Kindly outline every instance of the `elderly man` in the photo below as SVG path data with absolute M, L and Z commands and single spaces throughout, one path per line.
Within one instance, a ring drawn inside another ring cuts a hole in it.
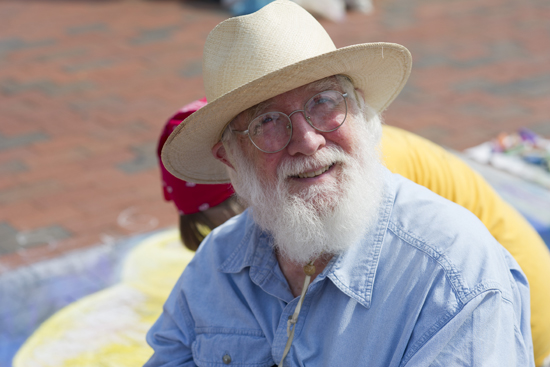
M 358 45 L 337 49 L 319 23 L 295 3 L 275 1 L 256 13 L 223 21 L 210 33 L 205 46 L 203 70 L 208 105 L 189 117 L 171 134 L 161 154 L 166 168 L 183 180 L 200 183 L 231 182 L 240 198 L 250 209 L 210 233 L 172 291 L 161 316 L 147 336 L 155 352 L 146 366 L 357 366 L 534 366 L 529 319 L 529 291 L 527 281 L 519 266 L 470 212 L 389 171 L 381 165 L 377 149 L 381 132 L 380 114 L 397 95 L 408 78 L 411 64 L 409 51 L 399 45 L 384 43 Z

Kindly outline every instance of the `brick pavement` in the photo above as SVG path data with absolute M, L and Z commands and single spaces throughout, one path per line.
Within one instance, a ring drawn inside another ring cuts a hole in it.
M 177 224 L 175 210 L 162 199 L 154 150 L 157 138 L 164 121 L 180 106 L 202 96 L 201 61 L 202 48 L 208 32 L 228 15 L 213 2 L 165 1 L 44 1 L 0 1 L 0 271 L 121 236 Z M 401 43 L 412 51 L 414 62 L 411 78 L 405 89 L 385 114 L 386 122 L 415 132 L 447 147 L 460 150 L 493 138 L 500 132 L 528 127 L 542 134 L 550 134 L 550 2 L 535 0 L 380 0 L 375 3 L 376 11 L 369 15 L 350 13 L 344 23 L 338 24 L 322 21 L 339 47 L 362 42 L 386 41 Z

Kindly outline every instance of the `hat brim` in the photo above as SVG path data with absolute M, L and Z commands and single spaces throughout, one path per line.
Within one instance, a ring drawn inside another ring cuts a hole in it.
M 342 74 L 349 76 L 355 87 L 362 90 L 367 104 L 380 113 L 393 101 L 405 85 L 411 70 L 412 60 L 409 51 L 402 45 L 390 43 L 370 43 L 344 47 L 282 68 L 250 82 L 223 95 L 191 115 L 174 130 L 165 143 L 161 156 L 166 169 L 175 176 L 186 181 L 205 184 L 230 183 L 226 167 L 212 155 L 211 149 L 219 140 L 226 125 L 241 112 L 259 103 L 296 88 L 333 75 Z

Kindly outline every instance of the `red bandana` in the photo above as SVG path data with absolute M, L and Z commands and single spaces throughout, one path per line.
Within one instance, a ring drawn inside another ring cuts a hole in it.
M 231 184 L 197 184 L 184 181 L 174 176 L 166 170 L 160 158 L 160 153 L 164 144 L 171 133 L 180 123 L 193 113 L 207 104 L 206 99 L 204 98 L 193 102 L 183 107 L 173 116 L 168 120 L 160 137 L 157 149 L 157 153 L 159 160 L 165 201 L 173 201 L 178 209 L 180 214 L 190 214 L 205 210 L 221 203 L 230 197 L 234 192 Z

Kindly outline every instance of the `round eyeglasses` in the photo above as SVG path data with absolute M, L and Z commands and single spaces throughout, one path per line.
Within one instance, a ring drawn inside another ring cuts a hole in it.
M 295 110 L 288 115 L 281 112 L 269 112 L 261 114 L 250 121 L 247 130 L 234 130 L 230 128 L 232 132 L 248 136 L 252 143 L 261 151 L 267 153 L 275 153 L 284 149 L 289 143 L 292 137 L 292 127 L 291 116 L 296 113 L 301 112 L 304 116 L 307 122 L 316 130 L 322 132 L 331 132 L 337 130 L 345 121 L 347 114 L 347 104 L 346 99 L 348 94 L 333 90 L 328 90 L 316 94 L 305 103 L 303 110 Z

